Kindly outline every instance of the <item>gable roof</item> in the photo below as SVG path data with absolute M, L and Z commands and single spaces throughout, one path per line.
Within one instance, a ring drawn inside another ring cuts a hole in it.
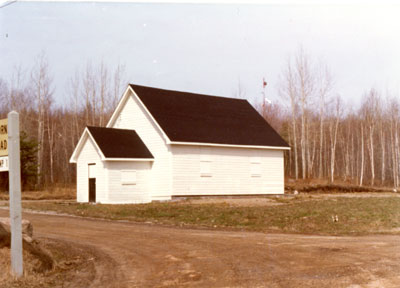
M 154 157 L 143 142 L 138 135 L 135 130 L 120 129 L 99 127 L 88 126 L 87 128 L 100 149 L 105 157 L 106 158 L 140 158 L 153 159 Z
M 286 149 L 290 147 L 281 137 L 250 104 L 247 100 L 198 94 L 167 90 L 131 84 L 129 85 L 160 127 L 167 136 L 172 144 L 188 144 L 192 143 L 207 144 L 241 145 L 248 146 L 266 146 Z
M 140 138 L 135 130 L 108 128 L 87 126 L 84 131 L 70 159 L 70 163 L 76 163 L 81 150 L 84 144 L 88 138 L 92 139 L 103 161 L 111 161 L 115 160 L 124 161 L 153 161 L 154 157 Z

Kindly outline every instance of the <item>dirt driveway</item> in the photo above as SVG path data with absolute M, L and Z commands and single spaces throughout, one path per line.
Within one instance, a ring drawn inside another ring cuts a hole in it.
M 31 214 L 24 214 L 24 218 L 28 219 L 33 223 L 35 236 L 64 240 L 74 245 L 86 246 L 98 252 L 96 259 L 96 276 L 91 287 L 317 287 L 400 287 L 400 236 L 336 237 L 329 237 L 218 231 L 171 228 L 152 225 L 94 220 L 71 217 Z M 0 216 L 6 216 L 8 211 L 0 209 Z

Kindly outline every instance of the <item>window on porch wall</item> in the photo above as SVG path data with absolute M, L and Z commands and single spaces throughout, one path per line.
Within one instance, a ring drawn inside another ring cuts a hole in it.
M 125 170 L 121 171 L 121 184 L 124 185 L 136 185 L 137 179 L 136 171 L 134 170 Z

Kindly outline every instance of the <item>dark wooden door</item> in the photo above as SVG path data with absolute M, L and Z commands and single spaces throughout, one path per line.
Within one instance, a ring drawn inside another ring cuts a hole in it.
M 89 178 L 89 202 L 94 202 L 95 204 L 96 200 L 96 178 Z

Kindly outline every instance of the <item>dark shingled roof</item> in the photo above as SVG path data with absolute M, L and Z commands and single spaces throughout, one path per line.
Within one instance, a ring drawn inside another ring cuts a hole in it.
M 134 130 L 119 129 L 87 126 L 87 128 L 99 147 L 106 158 L 153 158 L 153 156 L 142 141 L 138 135 Z
M 290 147 L 280 136 L 250 104 L 247 100 L 213 96 L 167 90 L 148 87 L 130 84 L 130 86 L 135 92 L 171 141 L 176 142 L 191 142 L 221 144 L 265 146 Z

